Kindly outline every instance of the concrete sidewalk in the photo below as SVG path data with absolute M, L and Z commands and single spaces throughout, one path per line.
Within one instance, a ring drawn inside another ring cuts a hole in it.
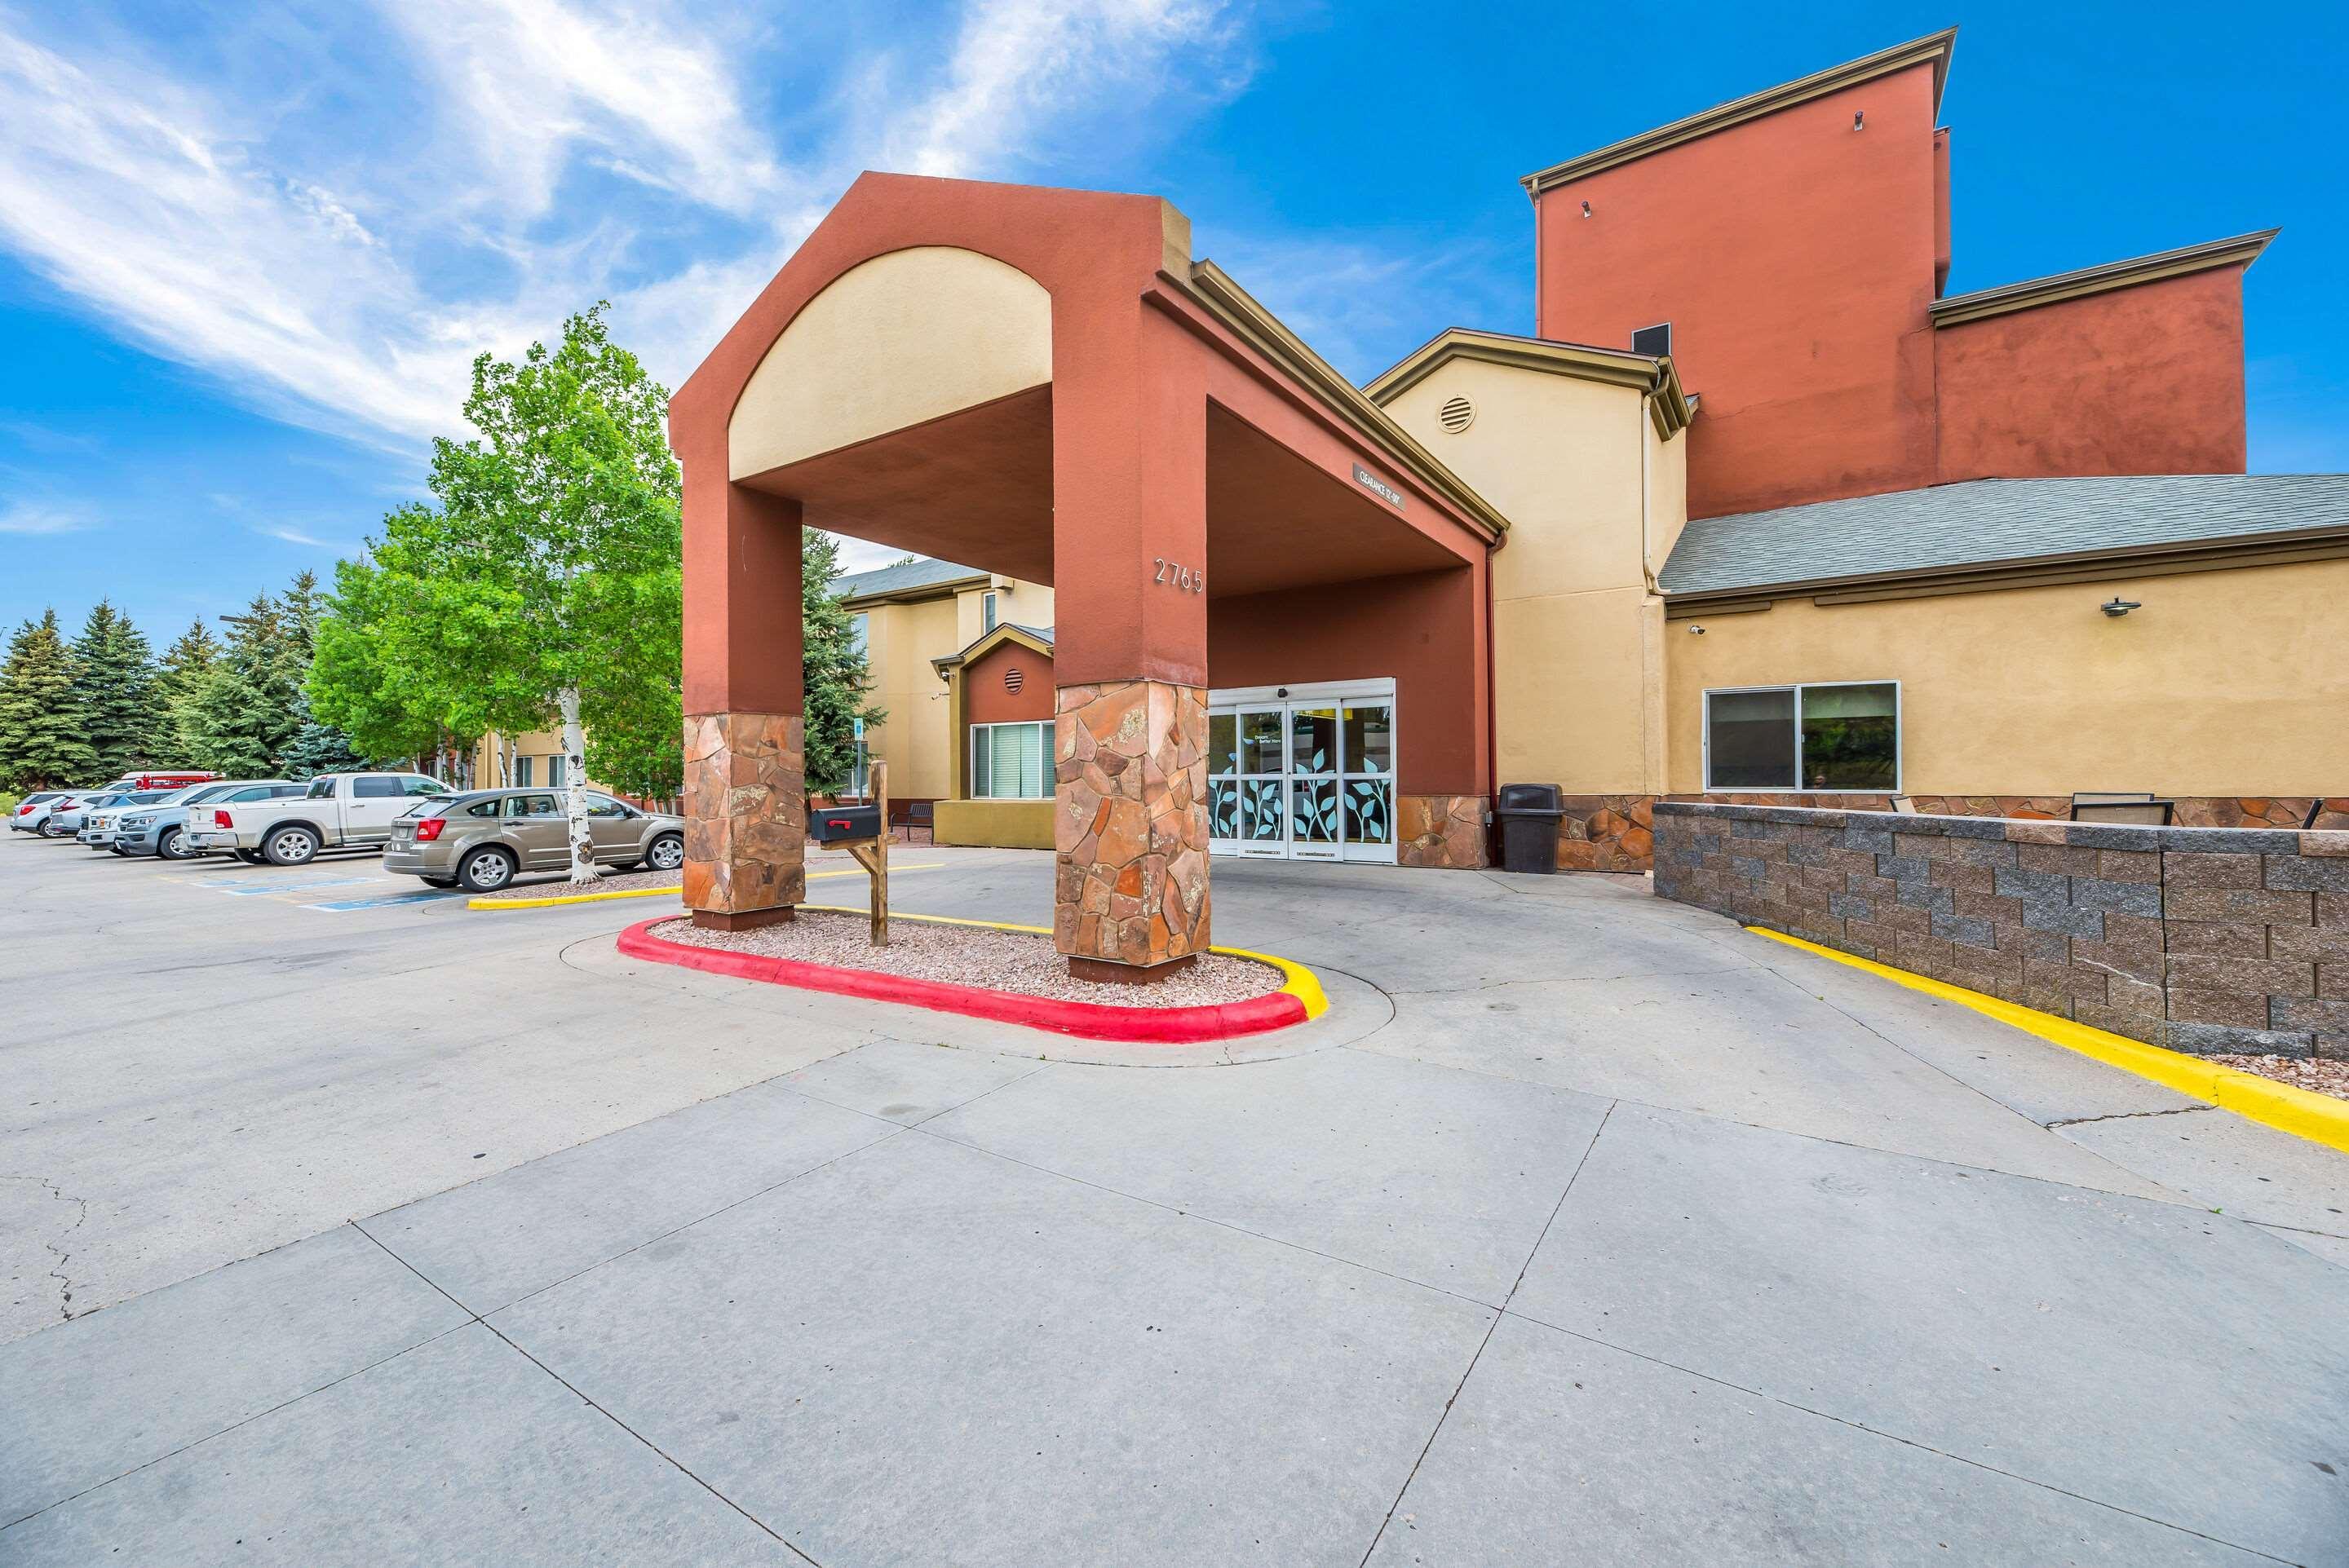
M 1613 882 L 1218 864 L 1217 934 L 1321 966 L 1332 1013 L 1227 1065 L 1208 1052 L 1150 1055 L 626 963 L 608 952 L 628 904 L 497 918 L 495 975 L 564 995 L 599 1056 L 627 1037 L 647 1085 L 709 1055 L 788 1070 L 413 1198 L 0 1347 L 0 1537 L 5 1562 L 758 1562 L 856 1563 L 2327 1563 L 2349 1553 L 2348 1161 Z M 1049 901 L 1050 858 L 1006 856 L 932 873 L 902 902 L 925 912 L 1022 918 Z M 407 984 L 512 1027 L 501 1000 L 430 913 L 409 920 Z M 381 1108 L 394 1123 L 440 1103 L 438 1090 Z

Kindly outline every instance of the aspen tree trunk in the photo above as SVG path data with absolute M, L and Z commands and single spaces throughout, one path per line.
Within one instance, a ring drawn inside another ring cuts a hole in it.
M 575 886 L 593 882 L 597 878 L 594 866 L 594 845 L 588 823 L 584 759 L 584 734 L 579 717 L 579 694 L 575 687 L 564 687 L 558 693 L 565 759 L 565 804 L 571 855 L 570 882 Z

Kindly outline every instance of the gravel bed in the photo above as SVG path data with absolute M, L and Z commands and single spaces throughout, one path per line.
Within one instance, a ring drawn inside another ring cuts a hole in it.
M 2308 1090 L 2349 1099 L 2349 1062 L 2325 1059 L 2304 1059 L 2268 1055 L 2220 1055 L 2209 1058 L 2221 1065 Z
M 1164 1008 L 1237 1002 L 1280 989 L 1285 976 L 1268 965 L 1216 954 L 1204 954 L 1178 974 L 1154 985 L 1102 984 L 1072 979 L 1049 935 L 901 920 L 892 921 L 888 948 L 870 946 L 868 916 L 802 911 L 790 923 L 738 932 L 698 929 L 682 918 L 655 926 L 653 935 L 680 944 L 886 973 L 1034 996 L 1117 1006 Z
M 605 872 L 599 875 L 592 886 L 574 888 L 565 877 L 558 877 L 510 886 L 492 893 L 478 895 L 485 900 L 506 901 L 566 896 L 575 893 L 608 892 L 662 888 L 681 889 L 681 871 L 643 871 L 628 872 Z

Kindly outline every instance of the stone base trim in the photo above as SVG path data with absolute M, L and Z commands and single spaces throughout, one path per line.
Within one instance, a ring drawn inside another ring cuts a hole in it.
M 1402 866 L 1426 869 L 1481 869 L 1491 864 L 1486 819 L 1489 798 L 1479 795 L 1399 795 L 1396 800 L 1397 861 Z
M 1206 691 L 1151 679 L 1058 687 L 1055 743 L 1056 947 L 1072 960 L 1146 968 L 1189 957 L 1210 944 L 1210 917 L 1206 780 Z
M 1143 966 L 1081 956 L 1070 956 L 1067 961 L 1068 972 L 1072 979 L 1094 983 L 1141 985 L 1154 985 L 1173 977 L 1194 964 L 1198 954 L 1192 953 L 1154 965 Z
M 698 928 L 729 931 L 745 931 L 790 922 L 795 918 L 795 908 L 785 905 L 733 913 L 698 909 L 691 911 L 691 923 Z
M 2188 1055 L 2265 1054 L 2349 1059 L 2349 831 L 2163 827 L 1666 802 L 1655 806 L 1655 892 L 1741 921 Z
M 1558 863 L 1561 870 L 1635 872 L 1651 870 L 1654 795 L 1566 795 L 1559 833 Z M 2316 797 L 2253 798 L 2180 797 L 2174 799 L 2177 827 L 2299 830 Z M 2068 820 L 2070 796 L 2034 797 L 1920 795 L 1909 798 L 1919 815 L 2034 820 Z M 1690 804 L 1738 805 L 1891 812 L 1890 795 L 1757 794 L 1661 797 Z M 2324 798 L 2315 828 L 2349 830 L 2349 797 Z
M 807 817 L 804 786 L 803 725 L 800 715 L 736 712 L 688 716 L 684 728 L 684 789 L 687 821 L 682 883 L 683 903 L 692 910 L 729 915 L 791 907 L 804 900 Z

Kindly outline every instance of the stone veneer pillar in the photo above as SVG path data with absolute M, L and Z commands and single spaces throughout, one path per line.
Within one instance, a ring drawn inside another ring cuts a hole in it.
M 1208 822 L 1206 792 L 1206 692 L 1199 687 L 1151 680 L 1060 686 L 1056 694 L 1056 946 L 1080 978 L 1152 981 L 1183 965 L 1209 944 Z
M 687 716 L 684 737 L 684 781 L 687 818 L 682 896 L 698 926 L 741 929 L 789 920 L 805 893 L 804 855 L 807 822 L 804 787 L 803 723 L 800 715 L 738 711 Z

